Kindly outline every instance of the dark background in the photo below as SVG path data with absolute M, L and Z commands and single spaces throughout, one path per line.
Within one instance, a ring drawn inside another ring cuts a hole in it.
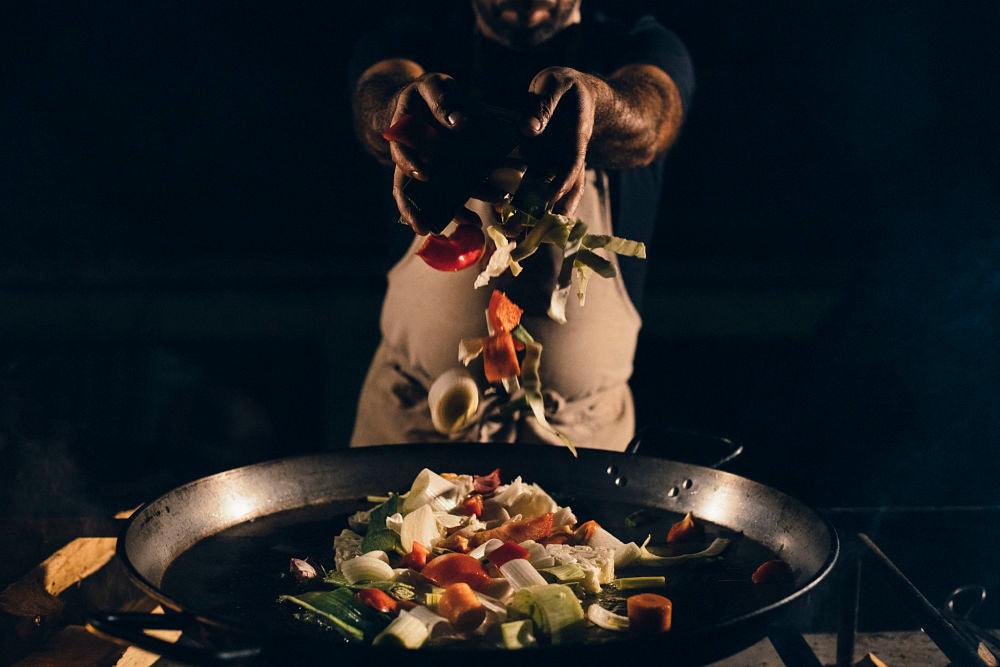
M 270 457 L 346 446 L 362 376 L 378 339 L 377 318 L 385 270 L 406 233 L 385 208 L 386 183 L 351 135 L 345 67 L 357 35 L 405 6 L 440 10 L 445 2 L 307 3 L 30 2 L 4 9 L 0 109 L 0 498 L 5 513 L 62 512 L 87 504 L 120 508 L 203 473 Z M 670 156 L 658 233 L 650 249 L 650 274 L 634 381 L 640 421 L 735 435 L 748 445 L 740 471 L 820 505 L 996 504 L 1000 437 L 1000 207 L 998 5 L 993 2 L 755 2 L 680 0 L 659 3 L 583 1 L 625 15 L 652 10 L 687 43 L 695 63 L 699 87 L 682 137 Z

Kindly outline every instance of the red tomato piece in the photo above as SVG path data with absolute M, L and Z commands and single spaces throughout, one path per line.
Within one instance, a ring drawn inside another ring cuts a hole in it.
M 501 469 L 497 468 L 487 475 L 481 476 L 477 475 L 473 477 L 474 491 L 481 494 L 492 493 L 501 484 Z
M 457 553 L 450 553 L 436 557 L 425 566 L 422 572 L 423 576 L 438 586 L 444 587 L 456 583 L 465 583 L 475 590 L 483 590 L 490 582 L 490 578 L 478 560 L 465 554 Z
M 426 564 L 430 551 L 419 542 L 414 541 L 410 552 L 405 555 L 401 563 L 401 567 L 410 568 L 419 571 L 423 569 Z
M 483 253 L 485 245 L 485 235 L 480 227 L 470 224 L 462 224 L 449 236 L 429 235 L 417 253 L 420 258 L 431 267 L 439 271 L 454 272 L 462 270 L 478 262 Z

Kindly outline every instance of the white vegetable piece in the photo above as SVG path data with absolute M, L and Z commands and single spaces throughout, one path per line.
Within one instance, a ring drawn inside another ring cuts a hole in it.
M 442 528 L 447 529 L 456 528 L 466 523 L 467 517 L 438 511 L 434 513 L 438 523 Z
M 658 566 L 663 566 L 676 564 L 689 560 L 704 558 L 710 558 L 719 556 L 725 551 L 731 541 L 724 538 L 716 538 L 707 548 L 700 552 L 670 556 L 658 556 L 647 549 L 645 545 L 649 540 L 647 539 L 643 546 L 639 547 L 640 555 L 638 561 L 639 565 Z
M 406 515 L 403 520 L 400 531 L 400 541 L 403 549 L 407 552 L 411 551 L 415 540 L 430 550 L 441 539 L 442 533 L 431 505 L 424 505 Z
M 430 634 L 426 625 L 411 613 L 404 610 L 373 640 L 373 646 L 388 645 L 400 646 L 410 649 L 417 649 L 425 643 Z
M 362 540 L 362 536 L 348 529 L 343 529 L 340 534 L 334 537 L 334 542 L 335 564 L 338 569 L 343 562 L 361 555 L 360 547 Z
M 639 559 L 641 552 L 640 547 L 633 542 L 626 544 L 602 527 L 598 526 L 595 530 L 593 535 L 587 544 L 595 548 L 609 548 L 613 550 L 615 554 L 615 567 L 621 568 L 626 567 Z
M 377 559 L 389 565 L 389 560 L 388 556 L 386 552 L 381 550 L 374 550 L 369 552 L 362 554 L 363 557 L 368 557 Z
M 468 555 L 477 559 L 482 559 L 491 551 L 503 545 L 503 541 L 495 538 L 492 538 L 470 551 Z
M 620 615 L 609 611 L 597 604 L 593 604 L 588 607 L 586 614 L 589 621 L 595 625 L 604 629 L 619 632 L 627 632 L 629 628 L 629 619 L 625 616 Z
M 582 585 L 585 590 L 590 593 L 600 592 L 602 584 L 607 584 L 613 582 L 616 563 L 615 558 L 615 552 L 609 547 L 594 547 L 586 545 L 572 545 L 552 544 L 545 547 L 547 551 L 559 565 L 576 563 L 584 570 L 585 578 Z
M 447 435 L 460 431 L 474 418 L 479 406 L 479 388 L 469 372 L 464 368 L 453 368 L 441 374 L 432 384 L 428 393 L 428 401 L 433 425 L 438 432 Z
M 450 623 L 444 618 L 436 614 L 427 607 L 418 605 L 408 612 L 412 616 L 423 623 L 428 632 L 429 636 L 432 638 L 451 633 L 452 629 Z
M 524 519 L 532 519 L 549 512 L 557 512 L 560 508 L 550 496 L 537 484 L 525 484 L 519 475 L 509 484 L 498 487 L 496 494 L 488 500 L 487 504 L 496 507 L 501 507 L 507 510 L 509 514 L 521 514 Z
M 360 556 L 343 562 L 339 569 L 349 583 L 353 584 L 362 581 L 376 581 L 393 580 L 395 571 L 386 563 L 376 558 L 365 556 Z
M 425 468 L 416 477 L 409 491 L 403 499 L 401 511 L 405 515 L 424 505 L 431 505 L 433 510 L 443 511 L 447 512 L 456 507 L 461 497 L 459 497 L 460 486 Z
M 525 559 L 518 558 L 509 561 L 500 566 L 498 569 L 503 576 L 508 580 L 515 591 L 529 586 L 544 585 L 548 583 L 540 573 Z
M 403 515 L 398 512 L 394 514 L 386 517 L 386 529 L 392 530 L 398 534 L 400 532 L 403 520 Z

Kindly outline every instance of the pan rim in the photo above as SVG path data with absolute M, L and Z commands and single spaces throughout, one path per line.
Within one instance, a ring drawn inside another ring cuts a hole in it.
M 763 620 L 769 616 L 785 610 L 793 603 L 806 595 L 827 578 L 839 559 L 841 549 L 840 538 L 834 525 L 814 508 L 783 492 L 750 479 L 729 472 L 669 459 L 601 450 L 582 449 L 595 455 L 609 455 L 675 464 L 706 470 L 763 486 L 801 506 L 824 526 L 830 540 L 830 546 L 822 565 L 804 583 L 791 593 L 767 605 L 700 629 L 691 629 L 647 640 L 628 637 L 606 641 L 599 644 L 587 643 L 558 646 L 538 646 L 527 649 L 549 653 L 576 648 L 625 644 L 662 643 L 679 636 L 682 641 L 727 631 L 735 627 Z M 485 443 L 421 443 L 417 444 L 393 444 L 281 457 L 234 468 L 204 476 L 184 483 L 139 506 L 128 519 L 117 536 L 115 553 L 133 583 L 147 595 L 165 607 L 198 623 L 243 637 L 251 636 L 251 630 L 217 614 L 206 613 L 176 600 L 147 579 L 130 560 L 127 553 L 126 538 L 129 531 L 147 508 L 172 494 L 212 479 L 220 479 L 246 470 L 286 464 L 298 460 L 404 446 L 410 447 L 443 448 L 472 444 L 483 447 Z M 381 650 L 391 653 L 401 650 L 387 647 L 357 646 L 344 645 L 336 650 Z M 455 647 L 431 647 L 420 650 L 426 652 L 454 653 Z M 269 631 L 264 633 L 270 638 L 283 638 L 293 636 Z M 486 443 L 499 449 L 509 446 L 495 443 Z

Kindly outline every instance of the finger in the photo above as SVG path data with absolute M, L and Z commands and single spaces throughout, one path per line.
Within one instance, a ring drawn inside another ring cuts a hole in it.
M 584 193 L 586 181 L 585 172 L 581 171 L 575 181 L 566 193 L 553 205 L 553 212 L 567 216 L 573 216 L 579 205 Z
M 462 107 L 461 92 L 456 81 L 450 77 L 438 74 L 418 80 L 415 85 L 427 108 L 436 120 L 443 126 L 455 129 L 461 126 L 466 119 Z
M 421 224 L 417 212 L 410 203 L 403 192 L 403 186 L 407 179 L 406 174 L 398 167 L 394 170 L 393 183 L 393 196 L 395 200 L 402 220 L 411 227 L 416 234 L 420 235 L 424 235 L 428 232 Z
M 550 73 L 543 72 L 532 81 L 529 87 L 529 98 L 528 111 L 522 126 L 522 131 L 529 136 L 536 136 L 545 130 L 560 100 L 572 84 L 565 79 L 558 77 Z
M 469 224 L 478 227 L 482 227 L 482 221 L 479 215 L 475 212 L 467 208 L 463 207 L 454 215 L 454 220 L 460 224 Z
M 424 181 L 428 180 L 427 171 L 427 164 L 422 160 L 417 151 L 398 142 L 390 142 L 389 145 L 391 158 L 397 167 L 406 175 L 413 178 Z

